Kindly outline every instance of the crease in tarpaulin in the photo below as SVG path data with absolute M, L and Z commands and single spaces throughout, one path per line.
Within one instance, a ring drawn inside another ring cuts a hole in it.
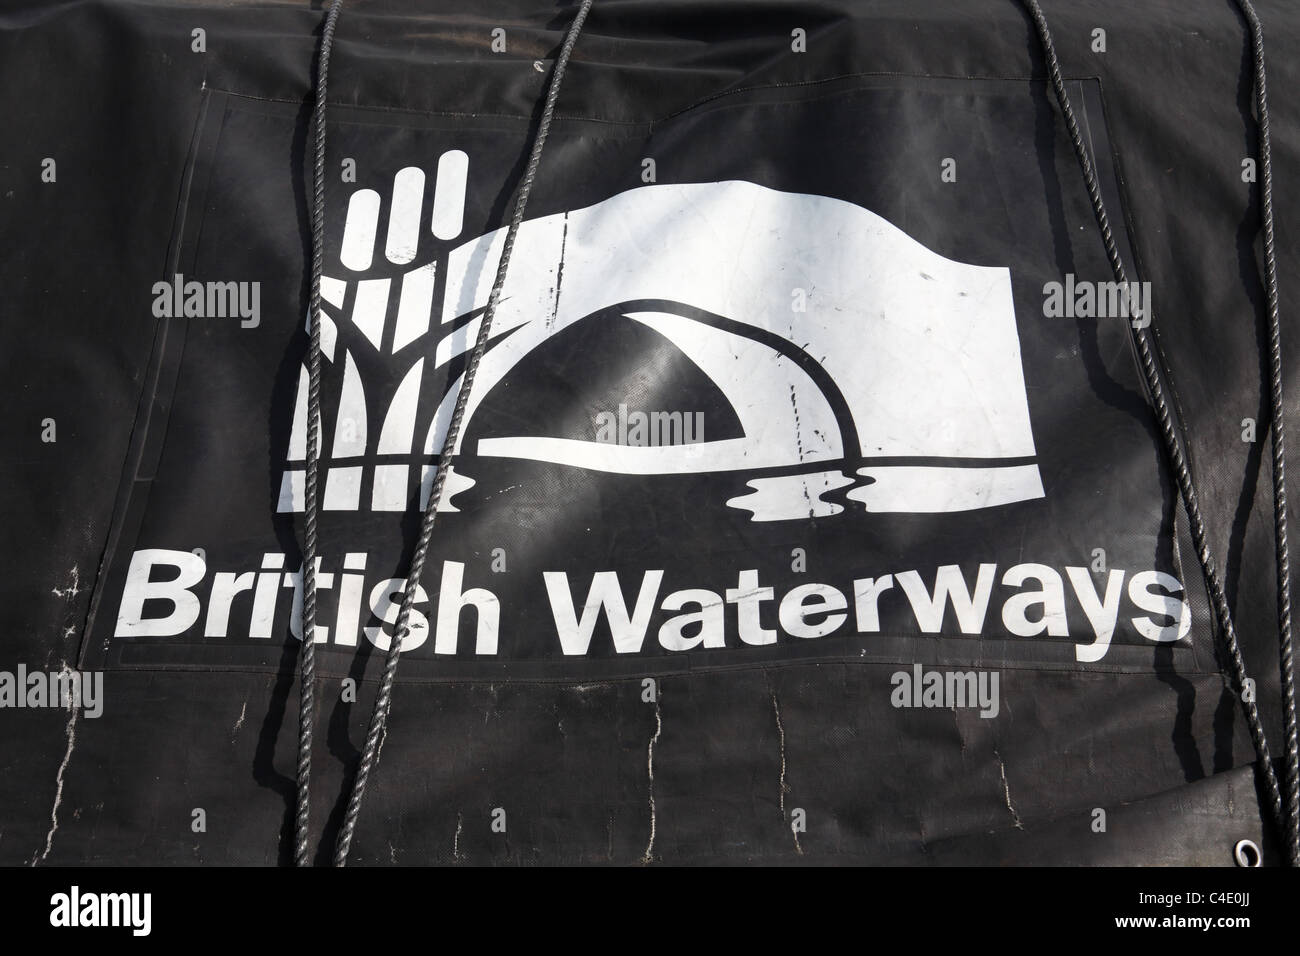
M 1179 441 L 1164 391 L 1171 374 L 1157 354 L 1147 330 L 1154 331 L 1154 320 L 1140 329 L 1126 322 L 1138 355 L 1170 463 L 1174 471 L 1227 660 L 1219 666 L 1243 705 L 1271 815 L 1291 866 L 1300 866 L 1300 801 L 1290 599 L 1290 581 L 1283 420 L 1282 361 L 1271 191 L 1271 158 L 1262 28 L 1250 0 L 1235 0 L 1250 28 L 1260 149 L 1262 225 L 1264 240 L 1270 362 L 1270 389 L 1280 669 L 1285 739 L 1285 797 L 1277 776 L 1255 700 L 1244 691 L 1250 684 L 1228 602 L 1209 545 L 1186 453 Z M 1037 0 L 1019 0 L 1034 24 L 1057 100 L 1066 123 L 1116 281 L 1127 287 L 1127 274 L 1111 228 L 1097 178 L 1066 91 L 1048 24 Z
M 390 708 L 395 675 L 432 534 L 477 368 L 491 336 L 491 325 L 499 303 L 513 249 L 550 126 L 566 66 L 593 1 L 581 0 L 552 70 L 547 93 L 490 295 L 462 378 L 455 405 L 436 468 L 391 639 L 360 762 L 350 789 L 346 813 L 335 844 L 333 865 L 345 866 L 368 779 L 376 766 Z M 295 828 L 295 864 L 302 867 L 310 864 L 310 782 L 315 710 L 314 685 L 317 523 L 318 519 L 318 468 L 321 352 L 321 282 L 324 252 L 324 154 L 328 71 L 333 40 L 343 0 L 333 0 L 322 28 L 315 82 L 312 229 L 312 265 L 309 312 L 311 324 L 305 493 L 305 527 L 300 672 L 300 701 Z

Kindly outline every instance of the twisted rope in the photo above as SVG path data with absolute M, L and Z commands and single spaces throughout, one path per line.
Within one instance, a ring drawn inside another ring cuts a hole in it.
M 298 867 L 310 865 L 308 838 L 310 823 L 310 783 L 315 711 L 315 675 L 316 559 L 318 536 L 318 472 L 321 354 L 321 281 L 324 253 L 324 180 L 327 82 L 329 63 L 335 29 L 343 0 L 333 0 L 323 25 L 319 51 L 314 108 L 315 149 L 313 175 L 312 250 L 310 299 L 310 342 L 308 366 L 309 377 L 305 493 L 305 525 L 300 670 L 299 731 L 296 775 L 297 791 L 295 826 L 295 862 Z
M 1269 341 L 1272 468 L 1278 612 L 1280 643 L 1280 673 L 1284 720 L 1287 827 L 1285 831 L 1288 858 L 1291 866 L 1300 866 L 1300 756 L 1297 745 L 1297 721 L 1291 615 L 1291 578 L 1289 558 L 1287 496 L 1286 492 L 1282 350 L 1281 346 L 1279 294 L 1275 253 L 1270 131 L 1262 26 L 1250 0 L 1236 0 L 1250 27 L 1255 74 L 1254 80 L 1256 108 L 1258 116 L 1258 139 L 1268 335 Z
M 1210 549 L 1195 487 L 1166 399 L 1161 375 L 1150 339 L 1152 324 L 1139 329 L 1128 323 L 1151 397 L 1167 455 L 1174 472 L 1189 523 L 1189 529 L 1211 600 L 1235 690 L 1241 700 L 1263 780 L 1270 811 L 1280 833 L 1287 832 L 1281 793 L 1256 703 L 1242 695 L 1248 679 L 1230 608 Z M 1113 235 L 1096 175 L 1068 97 L 1048 25 L 1037 0 L 1021 0 L 1034 23 L 1044 54 L 1055 95 L 1066 123 L 1076 158 L 1080 167 L 1113 273 L 1122 288 L 1128 289 L 1128 279 Z M 1280 397 L 1280 378 L 1274 383 Z
M 409 631 L 408 621 L 424 566 L 437 513 L 476 373 L 490 337 L 490 331 L 505 280 L 517 233 L 522 221 L 551 123 L 563 76 L 576 42 L 593 0 L 583 0 L 561 47 L 550 81 L 545 105 L 508 229 L 494 282 L 473 349 L 470 353 L 432 484 L 392 640 L 387 652 L 380 688 L 376 698 L 360 763 L 352 786 L 345 818 L 335 847 L 334 866 L 345 866 L 368 780 L 377 763 L 379 745 L 391 706 L 392 692 L 402 643 Z

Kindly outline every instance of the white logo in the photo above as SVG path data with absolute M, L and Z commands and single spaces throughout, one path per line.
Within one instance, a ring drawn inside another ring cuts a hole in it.
M 520 228 L 487 350 L 478 371 L 442 509 L 472 484 L 472 456 L 530 460 L 623 475 L 743 474 L 751 492 L 726 502 L 761 521 L 839 514 L 847 506 L 822 498 L 828 491 L 869 512 L 956 512 L 1043 497 L 1030 424 L 1009 269 L 953 262 L 926 248 L 876 214 L 839 199 L 777 191 L 744 181 L 640 186 L 588 207 L 526 221 Z M 342 373 L 330 433 L 322 429 L 324 509 L 402 511 L 411 506 L 417 481 L 422 509 L 462 379 L 452 374 L 435 409 L 419 419 L 421 388 L 473 346 L 504 244 L 504 228 L 450 248 L 461 232 L 469 158 L 453 150 L 439 159 L 429 216 L 424 215 L 426 173 L 413 166 L 397 172 L 381 236 L 381 196 L 368 188 L 352 194 L 337 262 L 350 278 L 323 278 L 322 355 Z M 577 323 L 628 319 L 663 335 L 724 394 L 739 422 L 739 435 L 662 447 L 531 435 L 485 437 L 464 448 L 469 423 L 495 386 L 527 371 L 526 359 L 544 343 Z M 302 369 L 279 510 L 302 511 L 308 386 Z M 365 368 L 379 368 L 400 384 L 382 409 L 367 391 Z M 424 245 L 438 250 L 412 266 Z

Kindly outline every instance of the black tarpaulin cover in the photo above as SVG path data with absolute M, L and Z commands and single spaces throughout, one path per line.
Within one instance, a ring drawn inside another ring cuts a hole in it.
M 1133 287 L 1117 289 L 1031 20 L 1014 0 L 779 3 L 597 0 L 576 46 L 464 418 L 351 860 L 366 863 L 1232 863 L 1236 841 L 1251 838 L 1277 863 L 1282 849 L 1256 791 L 1256 759 L 1237 690 L 1223 678 L 1210 603 L 1127 325 L 1151 323 L 1268 739 L 1283 753 L 1258 181 L 1249 32 L 1232 2 L 1045 2 L 1070 96 Z M 306 446 L 312 87 L 322 10 L 306 3 L 11 2 L 0 16 L 4 442 L 0 656 L 0 862 L 281 864 L 291 860 Z M 404 4 L 371 0 L 344 8 L 330 64 L 323 279 L 317 726 L 311 831 L 325 862 L 340 822 L 434 467 L 489 293 L 571 3 Z M 1282 319 L 1295 268 L 1298 10 L 1258 0 L 1268 43 Z M 70 712 L 28 692 L 64 667 L 84 674 L 92 699 Z M 1297 381 L 1296 336 L 1283 324 L 1284 377 Z

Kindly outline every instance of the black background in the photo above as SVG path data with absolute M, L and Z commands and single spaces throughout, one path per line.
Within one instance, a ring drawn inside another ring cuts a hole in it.
M 654 796 L 654 859 L 668 861 L 1227 863 L 1235 839 L 1261 831 L 1239 712 L 1216 676 L 1175 674 L 1155 662 L 1141 674 L 1004 670 L 1004 716 L 993 722 L 947 711 L 895 711 L 887 705 L 889 665 L 812 664 L 664 677 L 657 707 L 641 702 L 639 678 L 593 682 L 480 682 L 401 687 L 354 848 L 355 862 L 638 862 L 646 854 Z M 54 666 L 77 655 L 155 336 L 148 289 L 167 272 L 170 236 L 205 87 L 304 104 L 270 201 L 298 203 L 296 218 L 239 230 L 240 241 L 302 251 L 307 233 L 302 189 L 285 192 L 300 164 L 319 11 L 302 6 L 71 4 L 13 6 L 0 16 L 0 121 L 11 133 L 0 173 L 3 219 L 4 447 L 9 449 L 2 552 L 4 665 Z M 1265 442 L 1242 443 L 1241 419 L 1267 420 L 1261 377 L 1257 190 L 1240 181 L 1241 158 L 1255 153 L 1246 34 L 1230 2 L 1044 4 L 1068 76 L 1099 76 L 1142 275 L 1156 285 L 1158 339 L 1170 363 L 1209 523 L 1272 740 L 1279 740 L 1271 537 Z M 1031 26 L 1016 3 L 678 4 L 598 2 L 576 52 L 558 112 L 608 124 L 650 124 L 717 93 L 864 73 L 1012 78 L 1035 111 L 1029 183 L 966 175 L 953 201 L 987 202 L 991 182 L 1039 216 L 1046 196 L 1063 197 L 1056 227 L 1007 211 L 1007 226 L 1036 234 L 1070 223 L 1072 256 L 1098 256 L 1047 88 Z M 292 644 L 276 674 L 115 671 L 107 675 L 105 717 L 77 722 L 46 862 L 282 862 L 293 781 Z M 515 171 L 544 80 L 531 61 L 554 56 L 571 10 L 551 3 L 446 5 L 414 15 L 404 5 L 361 2 L 344 11 L 331 79 L 331 103 L 512 117 Z M 67 740 L 62 712 L 3 712 L 0 860 L 16 864 L 42 857 Z M 844 187 L 872 191 L 860 201 L 949 257 L 980 262 L 991 241 L 969 221 L 922 201 L 890 213 L 852 138 L 893 135 L 910 144 L 912 130 L 868 124 L 841 132 Z M 1293 100 L 1272 97 L 1281 277 L 1297 274 L 1292 231 L 1297 140 Z M 371 702 L 369 688 L 355 707 L 327 704 L 316 794 L 338 794 Z M 1288 5 L 1261 1 L 1274 91 L 1293 87 L 1300 19 Z M 581 136 L 551 143 L 530 215 L 569 206 L 544 176 L 601 177 Z M 1107 460 L 1117 488 L 1155 466 L 1154 441 Z M 302 263 L 295 275 L 269 260 L 291 328 L 301 314 Z M 708 160 L 764 182 L 762 165 L 730 144 Z M 796 847 L 782 811 L 806 808 L 810 825 Z M 338 810 L 318 797 L 313 832 L 332 833 Z M 482 224 L 500 223 L 511 186 L 506 174 Z M 488 831 L 487 814 L 500 805 L 510 812 L 508 838 Z M 1106 836 L 1089 831 L 1090 810 L 1114 810 Z M 506 28 L 509 52 L 490 54 L 488 31 Z M 58 158 L 58 184 L 39 182 L 43 157 Z M 789 33 L 806 28 L 810 52 L 791 55 Z M 190 30 L 207 29 L 208 53 L 190 52 Z M 1090 52 L 1090 31 L 1107 29 L 1109 52 Z M 802 149 L 765 126 L 766 148 Z M 1036 443 L 1046 464 L 1050 456 L 1030 393 Z M 207 833 L 190 832 L 192 808 L 208 810 Z M 44 417 L 58 421 L 58 443 L 39 441 Z M 1042 268 L 1063 272 L 1055 245 Z M 1283 340 L 1292 371 L 1295 336 Z M 654 738 L 653 788 L 646 762 Z

